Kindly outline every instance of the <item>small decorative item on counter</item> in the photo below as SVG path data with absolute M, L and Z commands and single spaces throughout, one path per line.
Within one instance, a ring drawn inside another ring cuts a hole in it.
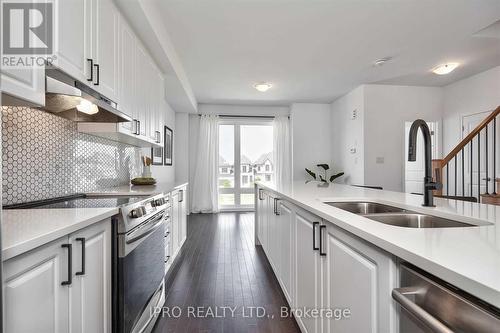
M 134 185 L 152 185 L 156 184 L 156 180 L 154 178 L 150 177 L 138 177 L 133 179 L 132 178 L 131 183 Z
M 143 172 L 142 177 L 138 177 L 131 180 L 132 185 L 152 185 L 156 183 L 156 181 L 152 176 L 150 167 L 152 163 L 152 159 L 149 157 L 144 156 L 142 157 L 143 167 Z
M 331 167 L 327 164 L 317 164 L 316 166 L 324 170 L 324 176 L 323 176 L 319 174 L 318 175 L 314 172 L 307 168 L 305 168 L 306 172 L 312 177 L 313 177 L 313 180 L 307 180 L 306 183 L 310 182 L 311 181 L 317 181 L 321 182 L 317 185 L 321 187 L 326 187 L 336 179 L 344 175 L 344 172 L 340 172 L 332 175 L 328 178 L 328 171 Z

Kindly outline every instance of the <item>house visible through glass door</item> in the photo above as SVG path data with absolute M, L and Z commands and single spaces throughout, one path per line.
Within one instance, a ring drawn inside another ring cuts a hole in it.
M 219 173 L 218 177 L 219 191 L 219 205 L 221 209 L 253 209 L 254 203 L 254 181 L 274 182 L 273 149 L 273 128 L 270 120 L 258 120 L 228 119 L 221 122 L 219 130 Z

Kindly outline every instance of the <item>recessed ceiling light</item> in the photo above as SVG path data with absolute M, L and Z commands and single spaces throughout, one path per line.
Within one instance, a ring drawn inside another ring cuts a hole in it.
M 265 92 L 271 88 L 272 86 L 272 84 L 270 83 L 263 82 L 261 83 L 257 83 L 252 86 L 257 90 L 261 92 Z
M 438 75 L 444 75 L 448 74 L 458 67 L 460 65 L 457 63 L 448 63 L 435 67 L 432 71 L 432 72 Z
M 387 62 L 393 59 L 391 58 L 393 57 L 383 57 L 385 58 L 381 58 L 377 60 L 372 64 L 375 66 L 381 66 L 385 64 Z

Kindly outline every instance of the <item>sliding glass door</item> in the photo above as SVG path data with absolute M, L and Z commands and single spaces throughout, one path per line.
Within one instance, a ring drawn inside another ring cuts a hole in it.
M 254 203 L 254 181 L 273 182 L 274 178 L 273 155 L 273 128 L 270 120 L 241 119 L 224 119 L 219 126 L 219 164 L 218 168 L 219 200 L 219 205 L 222 210 L 240 210 L 253 209 Z

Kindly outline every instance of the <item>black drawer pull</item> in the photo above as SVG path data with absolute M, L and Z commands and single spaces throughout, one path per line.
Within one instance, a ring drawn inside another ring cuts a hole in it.
M 324 252 L 323 251 L 323 240 L 322 242 L 323 236 L 323 230 L 327 229 L 325 225 L 321 225 L 319 231 L 319 238 L 320 236 L 319 242 L 320 256 L 324 256 L 328 255 Z
M 313 235 L 313 250 L 319 250 L 319 247 L 316 246 L 316 236 L 315 238 L 316 230 L 316 226 L 319 225 L 319 222 L 313 222 L 312 237 Z
M 99 85 L 100 81 L 100 69 L 99 64 L 94 64 L 94 66 L 96 69 L 96 76 L 97 82 L 93 84 L 95 85 Z
M 88 62 L 90 63 L 90 78 L 87 79 L 87 81 L 93 81 L 93 70 L 94 66 L 93 63 L 93 59 L 88 58 L 87 61 Z
M 85 246 L 86 242 L 85 238 L 76 238 L 76 242 L 77 241 L 81 242 L 81 270 L 82 271 L 74 273 L 78 276 L 83 275 L 85 275 L 85 271 L 86 263 L 85 258 L 86 252 L 86 248 Z
M 67 248 L 68 250 L 68 262 L 67 275 L 68 279 L 66 281 L 62 281 L 60 284 L 64 286 L 73 284 L 72 283 L 72 244 L 62 244 L 61 247 L 63 248 Z

